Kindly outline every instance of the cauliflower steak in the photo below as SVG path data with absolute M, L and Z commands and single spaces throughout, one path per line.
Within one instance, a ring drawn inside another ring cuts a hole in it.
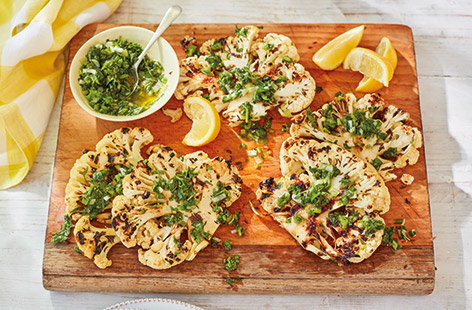
M 338 144 L 356 155 L 376 168 L 386 182 L 396 178 L 392 171 L 397 168 L 402 168 L 408 165 L 414 165 L 419 157 L 419 149 L 422 145 L 422 135 L 418 128 L 408 125 L 409 114 L 404 110 L 391 106 L 387 107 L 378 93 L 368 94 L 358 100 L 351 92 L 344 95 L 338 94 L 334 100 L 324 105 L 318 111 L 307 111 L 294 117 L 290 132 L 293 137 L 313 138 Z
M 380 215 L 388 211 L 390 204 L 390 196 L 384 182 L 375 169 L 351 153 L 334 144 L 325 142 L 321 143 L 314 140 L 289 138 L 282 145 L 280 155 L 282 177 L 277 179 L 270 178 L 260 184 L 257 196 L 263 208 L 307 250 L 316 254 L 326 260 L 335 260 L 341 263 L 350 262 L 357 263 L 371 256 L 382 241 L 384 222 Z
M 138 246 L 139 261 L 145 265 L 157 269 L 168 269 L 187 260 L 193 260 L 198 253 L 208 245 L 211 238 L 221 223 L 221 215 L 241 194 L 241 180 L 236 169 L 228 162 L 220 158 L 209 158 L 207 154 L 201 151 L 179 156 L 171 148 L 160 145 L 150 147 L 151 154 L 147 160 L 139 162 L 135 170 L 123 179 L 123 194 L 114 198 L 112 212 L 112 225 L 121 242 L 127 247 Z
M 180 81 L 175 93 L 176 99 L 183 99 L 188 96 L 205 96 L 213 103 L 219 112 L 223 111 L 223 116 L 227 118 L 231 126 L 235 126 L 245 122 L 256 121 L 266 117 L 268 111 L 277 108 L 281 115 L 287 117 L 300 112 L 309 106 L 315 95 L 316 84 L 313 78 L 298 61 L 300 60 L 297 49 L 291 39 L 281 34 L 270 33 L 258 40 L 259 30 L 256 26 L 247 26 L 242 28 L 236 28 L 235 35 L 217 39 L 212 39 L 204 42 L 197 53 L 194 38 L 185 38 L 181 43 L 187 50 L 190 43 L 194 48 L 194 53 L 187 53 L 187 58 L 181 60 L 180 71 Z M 243 104 L 251 106 L 244 108 Z

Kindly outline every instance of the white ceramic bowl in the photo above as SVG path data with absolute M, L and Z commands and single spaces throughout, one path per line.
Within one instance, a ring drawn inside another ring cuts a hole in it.
M 164 68 L 164 74 L 167 79 L 166 87 L 159 98 L 154 102 L 150 108 L 140 114 L 129 116 L 118 116 L 99 113 L 91 108 L 82 92 L 81 87 L 78 82 L 79 78 L 79 71 L 87 53 L 92 46 L 99 43 L 104 43 L 108 39 L 112 40 L 120 37 L 139 44 L 144 48 L 151 38 L 154 32 L 144 28 L 132 26 L 121 26 L 106 30 L 90 38 L 77 52 L 71 64 L 69 74 L 70 88 L 75 99 L 82 108 L 90 114 L 98 118 L 111 121 L 131 121 L 145 117 L 155 112 L 164 106 L 172 96 L 177 86 L 179 78 L 179 65 L 177 56 L 173 48 L 166 40 L 161 37 L 156 42 L 150 49 L 147 55 L 152 59 L 159 61 Z

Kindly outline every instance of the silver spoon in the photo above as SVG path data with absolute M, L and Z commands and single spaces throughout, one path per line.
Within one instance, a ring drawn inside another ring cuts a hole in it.
M 133 66 L 133 74 L 135 81 L 134 87 L 129 95 L 131 95 L 136 89 L 139 83 L 138 68 L 140 64 L 151 47 L 164 32 L 181 13 L 182 11 L 181 7 L 177 5 L 172 5 L 166 12 L 163 18 L 155 32 L 150 40 L 137 59 Z

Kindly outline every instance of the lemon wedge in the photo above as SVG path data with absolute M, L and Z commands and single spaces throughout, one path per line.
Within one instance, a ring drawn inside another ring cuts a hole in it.
M 363 73 L 364 75 L 374 79 L 380 82 L 385 86 L 388 86 L 390 81 L 393 76 L 393 68 L 391 63 L 384 57 L 369 49 L 364 48 L 356 47 L 349 53 L 344 61 L 343 66 L 344 69 L 349 69 Z
M 191 130 L 187 133 L 182 142 L 184 144 L 190 146 L 201 146 L 209 143 L 216 138 L 220 130 L 220 118 L 218 113 L 213 104 L 204 98 L 202 97 L 187 97 L 184 102 L 184 112 L 193 122 Z
M 383 37 L 380 42 L 376 49 L 376 53 L 384 57 L 391 63 L 393 70 L 396 68 L 398 60 L 397 54 L 391 42 L 387 37 Z M 360 82 L 355 91 L 366 92 L 374 92 L 378 90 L 383 87 L 383 84 L 376 80 L 369 77 L 365 76 Z
M 324 70 L 332 70 L 338 67 L 344 60 L 350 51 L 358 45 L 362 38 L 365 26 L 362 25 L 349 30 L 333 39 L 316 52 L 313 57 L 313 62 L 317 65 Z

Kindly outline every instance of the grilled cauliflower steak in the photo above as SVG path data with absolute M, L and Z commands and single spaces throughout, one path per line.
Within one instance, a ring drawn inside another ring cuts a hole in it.
M 82 216 L 77 223 L 73 232 L 79 250 L 89 259 L 93 259 L 96 266 L 103 269 L 111 265 L 112 261 L 107 258 L 107 254 L 114 245 L 120 242 L 120 240 L 116 235 L 112 228 L 99 228 L 95 227 L 91 224 L 89 216 Z
M 235 31 L 235 36 L 209 40 L 203 43 L 199 51 L 199 55 L 194 55 L 181 60 L 180 69 L 180 81 L 175 93 L 176 99 L 183 99 L 188 96 L 206 96 L 215 106 L 219 112 L 223 112 L 223 116 L 228 119 L 231 126 L 236 126 L 244 122 L 257 121 L 265 117 L 269 110 L 277 108 L 282 116 L 289 117 L 307 108 L 314 98 L 316 86 L 315 81 L 299 62 L 300 58 L 296 48 L 291 39 L 281 34 L 269 33 L 263 39 L 258 39 L 259 29 L 254 26 L 247 26 Z M 185 40 L 183 45 L 188 46 L 186 42 L 195 43 L 194 38 Z
M 142 158 L 140 153 L 142 147 L 148 144 L 154 139 L 148 130 L 143 128 L 122 128 L 107 134 L 96 144 L 96 151 L 89 151 L 83 154 L 76 162 L 70 172 L 70 178 L 66 187 L 65 196 L 66 212 L 73 220 L 77 220 L 83 215 L 90 215 L 92 220 L 97 217 L 100 220 L 106 220 L 109 216 L 101 213 L 110 209 L 113 197 L 121 193 L 121 181 L 125 175 L 129 173 L 134 165 Z
M 324 142 L 320 143 L 314 140 L 290 138 L 283 143 L 280 154 L 282 177 L 278 179 L 270 178 L 260 184 L 257 196 L 263 208 L 307 250 L 312 252 L 324 259 L 336 260 L 340 263 L 348 262 L 357 263 L 369 257 L 381 243 L 385 221 L 378 215 L 388 211 L 390 203 L 389 193 L 382 179 L 375 170 L 353 154 L 334 144 Z
M 339 94 L 333 101 L 324 105 L 318 110 L 313 112 L 309 110 L 294 117 L 294 122 L 289 130 L 293 137 L 314 138 L 323 141 L 328 141 L 342 146 L 374 166 L 386 182 L 396 178 L 392 171 L 397 168 L 402 168 L 408 165 L 414 165 L 419 157 L 419 149 L 422 145 L 422 136 L 418 128 L 408 125 L 409 113 L 393 106 L 386 106 L 379 94 L 368 94 L 358 100 L 352 93 L 348 93 L 344 96 Z
M 241 194 L 241 180 L 236 169 L 228 162 L 220 158 L 209 158 L 207 154 L 201 151 L 181 156 L 177 155 L 171 148 L 160 145 L 150 147 L 151 154 L 147 160 L 139 162 L 135 170 L 123 179 L 123 195 L 119 196 L 114 199 L 112 211 L 112 225 L 122 243 L 128 247 L 139 246 L 138 254 L 140 262 L 155 269 L 167 269 L 188 260 L 194 259 L 197 254 L 209 244 L 209 240 L 221 223 L 220 216 Z

